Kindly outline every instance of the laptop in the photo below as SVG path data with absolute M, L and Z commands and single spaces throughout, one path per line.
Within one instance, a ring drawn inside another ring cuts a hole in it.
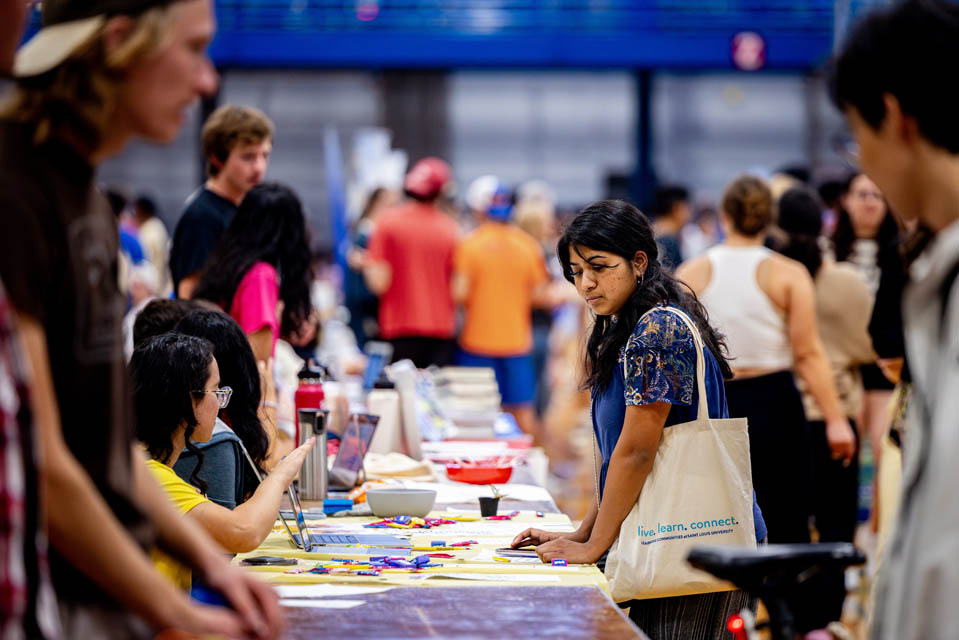
M 388 555 L 403 556 L 410 555 L 412 543 L 396 536 L 380 535 L 313 534 L 308 532 L 305 515 L 295 490 L 291 484 L 286 490 L 293 511 L 295 523 L 298 533 L 293 532 L 281 509 L 278 516 L 296 546 L 308 552 L 340 555 L 357 554 L 359 550 L 353 547 L 345 547 L 327 546 L 336 544 L 345 545 L 382 545 L 389 548 L 370 547 L 363 549 L 361 555 Z M 262 482 L 262 477 L 256 465 L 241 442 L 241 448 L 255 476 Z M 303 533 L 307 533 L 306 539 L 310 542 L 308 548 L 302 544 Z
M 330 489 L 349 491 L 359 484 L 363 470 L 363 459 L 368 451 L 379 420 L 379 416 L 368 414 L 355 413 L 350 415 L 342 433 L 340 437 L 340 446 L 328 475 Z
M 295 524 L 298 533 L 290 533 L 295 545 L 299 548 L 311 553 L 316 552 L 329 553 L 329 546 L 338 545 L 361 545 L 386 547 L 393 547 L 397 549 L 369 549 L 361 551 L 353 548 L 343 549 L 344 553 L 357 553 L 379 555 L 381 551 L 386 555 L 397 551 L 396 555 L 407 555 L 398 551 L 402 550 L 408 551 L 412 546 L 411 542 L 396 536 L 372 534 L 318 534 L 309 532 L 307 526 L 303 510 L 294 487 L 288 486 L 287 492 L 295 517 Z M 304 545 L 304 539 L 308 544 Z

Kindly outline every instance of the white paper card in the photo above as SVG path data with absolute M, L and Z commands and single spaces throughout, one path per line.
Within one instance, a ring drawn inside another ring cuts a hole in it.
M 274 585 L 275 590 L 280 598 L 326 598 L 332 596 L 353 596 L 379 593 L 390 589 L 392 587 L 365 587 L 329 584 L 312 584 L 308 585 Z
M 500 582 L 561 582 L 560 576 L 554 575 L 526 574 L 502 574 L 458 573 L 439 573 L 427 575 L 427 579 L 440 578 L 481 581 Z
M 329 600 L 307 599 L 280 599 L 279 604 L 283 607 L 304 607 L 334 609 L 348 609 L 363 605 L 365 602 L 361 600 Z
M 538 557 L 516 557 L 504 556 L 497 554 L 492 550 L 488 549 L 484 549 L 476 556 L 468 561 L 469 565 L 473 567 L 473 563 L 489 563 L 496 562 L 493 557 L 505 557 L 509 559 L 511 564 L 524 564 L 545 565 Z M 501 563 L 505 565 L 507 563 Z

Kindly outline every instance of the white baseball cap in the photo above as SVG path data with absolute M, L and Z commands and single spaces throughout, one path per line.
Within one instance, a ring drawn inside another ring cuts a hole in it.
M 119 15 L 137 15 L 150 8 L 170 4 L 173 0 L 45 0 L 42 5 L 43 16 L 41 29 L 25 44 L 17 52 L 12 72 L 15 77 L 30 77 L 43 74 L 55 68 L 65 60 L 79 47 L 95 35 L 110 16 Z

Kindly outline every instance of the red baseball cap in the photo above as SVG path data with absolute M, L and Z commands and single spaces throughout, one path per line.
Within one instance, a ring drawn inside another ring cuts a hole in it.
M 444 161 L 435 157 L 427 157 L 417 162 L 406 175 L 404 183 L 404 190 L 409 193 L 425 199 L 429 199 L 437 197 L 452 178 L 452 171 L 449 165 Z

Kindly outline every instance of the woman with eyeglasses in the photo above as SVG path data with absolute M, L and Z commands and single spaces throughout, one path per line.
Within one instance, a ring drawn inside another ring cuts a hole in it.
M 822 205 L 816 193 L 805 187 L 793 187 L 779 198 L 777 225 L 783 236 L 774 246 L 777 252 L 803 265 L 813 279 L 817 325 L 830 365 L 841 406 L 856 436 L 857 446 L 860 439 L 857 424 L 862 409 L 863 387 L 859 372 L 861 365 L 875 361 L 876 356 L 868 329 L 872 304 L 868 287 L 853 265 L 837 263 L 823 253 L 819 240 L 822 229 Z M 859 477 L 858 455 L 847 463 L 834 459 L 827 439 L 823 413 L 800 379 L 799 386 L 809 427 L 810 451 L 812 459 L 811 510 L 819 542 L 853 542 L 857 524 Z M 840 620 L 846 595 L 844 568 L 828 568 L 805 582 L 803 604 L 794 609 L 797 627 L 806 630 L 826 629 L 831 622 Z
M 232 509 L 246 500 L 259 483 L 257 473 L 268 470 L 267 463 L 270 442 L 260 409 L 267 396 L 261 386 L 262 381 L 270 381 L 269 375 L 261 378 L 254 355 L 246 336 L 238 324 L 224 312 L 211 309 L 198 309 L 187 314 L 175 325 L 174 332 L 208 340 L 213 344 L 214 356 L 218 364 L 222 383 L 232 388 L 229 405 L 221 409 L 211 440 L 201 447 L 204 457 L 204 467 L 198 474 L 208 485 L 207 495 L 215 502 Z M 186 479 L 192 474 L 197 459 L 192 452 L 188 451 L 181 455 L 175 469 L 180 477 Z M 254 464 L 249 464 L 247 454 Z
M 204 339 L 172 333 L 167 333 L 151 338 L 136 348 L 130 364 L 135 396 L 136 435 L 150 455 L 147 464 L 155 478 L 181 512 L 194 519 L 229 553 L 249 552 L 260 545 L 272 529 L 285 490 L 292 481 L 314 443 L 312 439 L 292 452 L 266 477 L 250 499 L 232 511 L 209 500 L 205 495 L 205 482 L 196 475 L 202 466 L 202 455 L 193 443 L 210 440 L 219 410 L 228 407 L 232 390 L 221 385 L 219 368 L 213 354 L 213 344 Z M 154 551 L 153 557 L 159 569 L 185 590 L 190 587 L 191 575 L 188 569 L 160 551 Z M 199 461 L 188 482 L 178 477 L 172 468 L 184 448 L 198 455 Z
M 875 183 L 863 173 L 853 173 L 846 182 L 840 200 L 841 205 L 836 227 L 832 239 L 836 262 L 845 262 L 855 267 L 863 277 L 873 296 L 878 292 L 880 281 L 883 277 L 904 281 L 905 267 L 898 248 L 899 228 L 884 196 Z M 865 392 L 862 406 L 861 425 L 868 435 L 877 469 L 882 440 L 889 431 L 891 420 L 890 404 L 896 384 L 875 362 L 861 367 L 860 371 Z

